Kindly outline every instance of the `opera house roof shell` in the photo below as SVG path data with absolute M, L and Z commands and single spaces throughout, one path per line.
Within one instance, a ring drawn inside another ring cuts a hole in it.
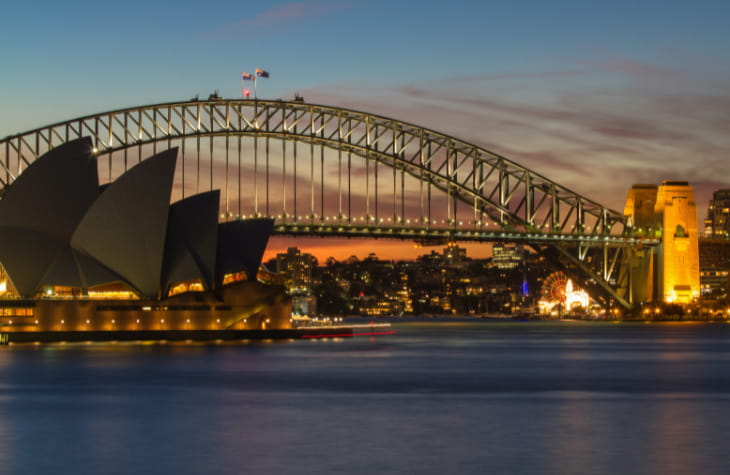
M 254 280 L 273 225 L 271 218 L 218 223 L 219 191 L 215 190 L 191 196 L 169 205 L 178 149 L 167 150 L 144 160 L 111 183 L 100 187 L 96 159 L 90 138 L 82 138 L 57 147 L 35 160 L 6 190 L 0 204 L 0 260 L 19 295 L 30 299 L 47 286 L 61 286 L 85 289 L 110 283 L 124 283 L 144 299 L 163 298 L 174 283 L 199 279 L 206 291 L 222 286 L 224 275 L 243 271 Z

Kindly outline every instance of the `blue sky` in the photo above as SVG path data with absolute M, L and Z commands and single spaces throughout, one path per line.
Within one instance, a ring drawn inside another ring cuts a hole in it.
M 713 189 L 730 186 L 730 2 L 724 1 L 428 1 L 334 0 L 293 2 L 165 1 L 83 2 L 13 2 L 0 16 L 0 42 L 4 59 L 0 75 L 0 137 L 58 121 L 123 107 L 203 97 L 216 89 L 225 97 L 240 96 L 240 73 L 260 67 L 271 72 L 271 79 L 259 82 L 259 97 L 290 98 L 298 91 L 306 100 L 374 112 L 446 132 L 493 150 L 618 210 L 631 183 L 657 183 L 664 179 L 687 179 L 695 186 L 701 215 Z

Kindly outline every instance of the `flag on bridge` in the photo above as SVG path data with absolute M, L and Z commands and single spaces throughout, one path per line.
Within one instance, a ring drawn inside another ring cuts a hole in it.
M 251 74 L 244 72 L 242 74 L 242 80 L 255 80 L 255 76 Z
M 255 71 L 257 77 L 268 78 L 269 78 L 269 72 L 266 71 L 258 68 L 257 67 Z

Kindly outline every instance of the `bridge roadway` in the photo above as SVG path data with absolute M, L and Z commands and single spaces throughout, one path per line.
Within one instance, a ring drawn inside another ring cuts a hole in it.
M 441 242 L 458 241 L 481 242 L 517 242 L 543 244 L 567 243 L 579 245 L 595 245 L 599 242 L 603 245 L 618 247 L 649 247 L 658 245 L 661 240 L 653 238 L 607 235 L 590 235 L 534 232 L 488 231 L 474 229 L 454 228 L 427 228 L 419 227 L 379 225 L 363 225 L 336 223 L 332 224 L 309 223 L 296 222 L 295 223 L 274 224 L 274 234 L 295 236 L 300 235 L 326 236 L 352 238 L 359 238 L 419 240 Z

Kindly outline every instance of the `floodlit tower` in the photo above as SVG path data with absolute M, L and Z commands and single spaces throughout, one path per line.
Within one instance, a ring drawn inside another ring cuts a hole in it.
M 657 190 L 655 209 L 656 221 L 661 225 L 662 235 L 658 263 L 657 295 L 660 300 L 670 303 L 689 303 L 699 296 L 699 260 L 696 206 L 692 188 L 686 181 L 663 181 Z
M 657 224 L 655 213 L 655 205 L 657 197 L 658 186 L 651 184 L 634 184 L 628 193 L 624 211 L 624 215 L 628 217 L 634 232 L 641 236 L 653 236 L 656 230 Z
M 655 208 L 658 186 L 651 184 L 635 184 L 628 192 L 624 212 L 626 216 L 634 234 L 640 237 L 658 237 L 659 229 L 659 224 L 655 215 Z M 651 248 L 642 248 L 634 250 L 630 261 L 631 271 L 631 302 L 649 302 L 655 300 L 654 290 L 655 272 L 655 250 Z

